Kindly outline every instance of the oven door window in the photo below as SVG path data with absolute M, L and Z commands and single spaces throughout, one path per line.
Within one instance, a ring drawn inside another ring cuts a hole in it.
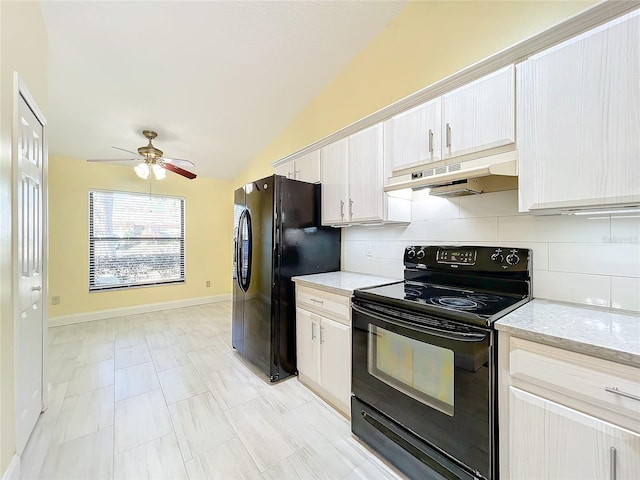
M 454 351 L 426 343 L 395 333 L 373 324 L 369 324 L 368 339 L 368 372 L 380 380 L 420 402 L 438 410 L 450 416 L 454 416 Z

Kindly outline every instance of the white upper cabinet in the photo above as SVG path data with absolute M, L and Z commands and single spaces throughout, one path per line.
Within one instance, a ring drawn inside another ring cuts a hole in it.
M 456 157 L 510 144 L 515 142 L 515 91 L 514 66 L 510 65 L 442 96 L 442 149 L 444 158 Z
M 441 98 L 436 99 L 395 116 L 384 123 L 385 145 L 387 149 L 385 153 L 391 164 L 391 170 L 397 170 L 436 161 L 441 159 Z
M 385 195 L 383 191 L 384 170 L 383 155 L 383 125 L 379 124 L 349 136 L 349 218 L 350 222 L 377 221 L 384 221 L 384 205 Z
M 349 221 L 348 212 L 349 200 L 348 177 L 348 139 L 345 138 L 321 148 L 321 167 L 322 185 L 321 189 L 322 201 L 322 225 L 328 225 L 341 224 Z
M 411 222 L 411 201 L 406 199 L 389 197 L 383 192 L 384 181 L 388 173 L 384 160 L 384 151 L 383 124 L 378 124 L 321 148 L 322 196 L 322 224 L 337 226 L 358 223 Z
M 275 173 L 286 177 L 311 183 L 319 183 L 321 178 L 320 165 L 320 149 L 312 152 L 308 153 L 275 168 Z
M 517 90 L 519 169 L 519 211 L 542 209 L 602 206 L 640 201 L 640 11 L 636 11 L 562 43 L 531 57 L 517 66 Z
M 511 65 L 393 117 L 385 122 L 385 160 L 389 163 L 391 172 L 482 151 L 515 143 L 515 67 Z

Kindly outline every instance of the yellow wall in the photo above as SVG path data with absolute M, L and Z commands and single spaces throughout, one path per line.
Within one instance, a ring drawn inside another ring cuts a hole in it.
M 49 161 L 50 253 L 49 270 L 49 303 L 52 296 L 61 296 L 60 305 L 49 305 L 49 318 L 132 306 L 227 294 L 231 292 L 232 244 L 232 195 L 231 182 L 201 177 L 191 180 L 169 173 L 163 181 L 142 180 L 134 174 L 133 168 L 66 158 L 52 157 Z M 152 193 L 186 197 L 186 273 L 187 283 L 183 284 L 88 293 L 88 193 L 90 189 L 149 192 L 150 187 Z M 211 288 L 205 286 L 207 280 L 211 280 Z
M 586 1 L 420 1 L 411 3 L 307 105 L 300 113 L 234 180 L 234 186 L 273 173 L 271 163 L 327 136 L 362 118 L 443 78 L 548 28 L 598 2 Z
M 0 204 L 0 476 L 7 470 L 15 451 L 14 364 L 14 335 L 12 269 L 12 236 L 11 221 L 12 199 L 12 158 L 13 88 L 13 72 L 18 71 L 34 99 L 46 117 L 47 97 L 47 46 L 46 31 L 38 2 L 18 2 L 0 1 Z

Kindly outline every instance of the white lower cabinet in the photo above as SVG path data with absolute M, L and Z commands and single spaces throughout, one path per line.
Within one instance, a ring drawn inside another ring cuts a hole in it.
M 523 480 L 561 479 L 566 480 L 634 480 L 640 478 L 640 369 L 519 338 L 500 332 L 499 347 L 500 385 L 499 389 L 500 455 L 500 478 Z
M 638 479 L 640 475 L 640 434 L 620 427 L 514 387 L 510 387 L 509 398 L 509 431 L 511 447 L 508 478 L 525 480 L 556 479 L 571 480 L 597 479 L 608 480 Z
M 344 414 L 350 417 L 351 375 L 351 333 L 348 307 L 350 298 L 304 287 L 297 287 L 296 331 L 297 366 L 300 380 Z

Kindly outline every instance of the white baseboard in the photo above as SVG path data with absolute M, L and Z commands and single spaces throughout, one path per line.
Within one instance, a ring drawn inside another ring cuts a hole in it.
M 231 294 L 221 294 L 219 295 L 193 298 L 168 302 L 141 305 L 82 313 L 50 318 L 48 322 L 49 327 L 61 326 L 116 317 L 146 313 L 164 310 L 200 305 L 231 300 Z
M 10 463 L 7 469 L 2 476 L 2 480 L 20 480 L 20 457 L 14 454 Z

